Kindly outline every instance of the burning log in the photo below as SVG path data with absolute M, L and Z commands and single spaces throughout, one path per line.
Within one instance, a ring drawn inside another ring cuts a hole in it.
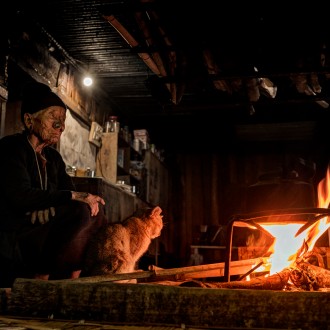
M 322 288 L 330 288 L 330 271 L 320 267 L 304 262 L 298 262 L 293 266 L 285 269 L 271 276 L 262 278 L 260 277 L 247 281 L 217 282 L 205 282 L 196 280 L 183 282 L 180 286 L 185 287 L 219 288 L 240 289 L 269 290 L 291 290 L 316 291 Z
M 307 291 L 316 291 L 322 288 L 330 288 L 330 271 L 326 269 L 304 262 L 297 263 L 297 267 L 293 268 L 291 272 L 290 279 L 296 288 L 300 288 Z
M 290 277 L 291 270 L 285 269 L 278 273 L 268 277 L 264 278 L 256 278 L 249 281 L 243 281 L 221 282 L 214 282 L 192 281 L 188 281 L 184 282 L 179 286 L 188 287 L 216 288 L 241 289 L 269 290 L 283 290 L 287 284 Z

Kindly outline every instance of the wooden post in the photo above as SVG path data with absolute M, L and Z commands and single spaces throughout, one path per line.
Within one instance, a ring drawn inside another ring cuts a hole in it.
M 100 176 L 104 178 L 112 183 L 116 183 L 117 179 L 117 165 L 118 143 L 118 132 L 111 132 L 109 133 L 103 133 L 102 140 L 102 144 L 100 149 L 99 149 L 96 161 L 96 176 Z

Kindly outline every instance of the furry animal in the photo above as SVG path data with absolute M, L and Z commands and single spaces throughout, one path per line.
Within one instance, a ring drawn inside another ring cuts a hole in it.
M 111 223 L 100 229 L 92 239 L 87 248 L 84 276 L 93 276 L 120 273 L 129 273 L 135 271 L 138 261 L 148 249 L 152 239 L 160 236 L 163 225 L 163 220 L 162 209 L 158 206 L 151 208 L 143 208 L 139 210 L 122 222 L 118 223 Z M 123 283 L 128 281 L 119 281 Z

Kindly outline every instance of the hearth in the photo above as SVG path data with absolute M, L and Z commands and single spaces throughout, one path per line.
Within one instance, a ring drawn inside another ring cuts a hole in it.
M 232 216 L 227 226 L 227 235 L 224 277 L 226 281 L 231 282 L 231 272 L 232 252 L 235 228 L 246 228 L 246 230 L 258 231 L 262 234 L 260 240 L 266 248 L 261 256 L 271 257 L 270 268 L 274 273 L 294 264 L 297 259 L 311 252 L 319 238 L 328 231 L 330 225 L 329 220 L 330 211 L 329 207 L 330 199 L 330 167 L 328 167 L 325 177 L 320 181 L 315 190 L 312 181 L 313 171 L 303 171 L 296 166 L 295 170 L 290 170 L 286 176 L 263 176 L 259 182 L 247 188 L 246 199 L 246 213 Z M 247 244 L 255 243 L 254 234 L 248 237 Z M 327 240 L 327 248 L 330 240 Z
M 244 214 L 234 215 L 230 220 L 228 224 L 226 245 L 225 268 L 224 273 L 225 281 L 230 282 L 231 278 L 230 270 L 232 259 L 232 247 L 234 227 L 243 227 L 256 229 L 263 232 L 266 230 L 261 226 L 266 225 L 300 224 L 301 226 L 296 235 L 296 236 L 309 228 L 315 224 L 321 219 L 330 215 L 330 209 L 326 208 L 293 208 L 291 209 L 283 209 L 255 212 Z

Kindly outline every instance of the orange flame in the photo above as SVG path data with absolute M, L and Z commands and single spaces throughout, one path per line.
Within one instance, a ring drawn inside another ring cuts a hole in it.
M 311 227 L 307 233 L 305 241 L 308 247 L 308 251 L 312 250 L 318 238 L 328 229 L 330 225 L 329 221 L 329 217 L 324 217 L 317 222 Z M 329 165 L 326 175 L 324 179 L 319 182 L 317 191 L 318 195 L 318 208 L 328 208 L 330 201 L 330 167 Z
M 299 235 L 295 235 L 302 226 L 301 224 L 294 224 L 268 225 L 266 224 L 260 225 L 264 228 L 275 238 L 272 246 L 270 247 L 269 252 L 272 252 L 271 259 L 271 275 L 278 271 L 293 264 L 297 258 L 302 256 L 305 253 L 312 250 L 316 242 L 320 237 L 330 226 L 330 221 L 328 216 L 325 216 L 310 226 L 304 236 L 304 230 Z M 328 208 L 330 201 L 330 166 L 328 166 L 325 178 L 320 181 L 317 188 L 318 198 L 318 208 Z

